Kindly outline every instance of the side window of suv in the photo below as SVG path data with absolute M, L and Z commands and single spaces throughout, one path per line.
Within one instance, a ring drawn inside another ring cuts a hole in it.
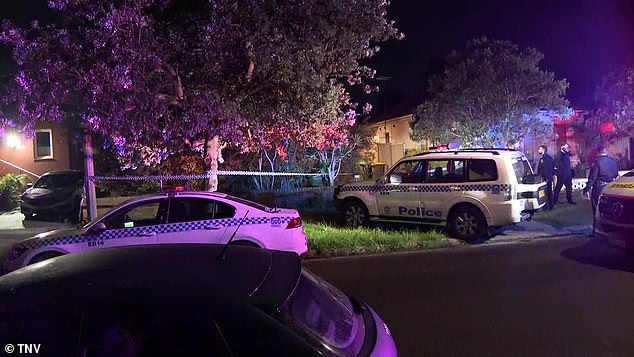
M 425 161 L 421 160 L 411 160 L 409 161 L 405 161 L 401 163 L 393 170 L 392 169 L 391 175 L 400 175 L 402 183 L 419 183 L 424 182 L 425 176 Z
M 449 167 L 449 182 L 464 182 L 465 180 L 465 160 L 451 160 Z
M 449 160 L 428 160 L 427 169 L 427 173 L 425 183 L 445 183 L 449 181 Z
M 467 180 L 471 182 L 486 181 L 495 181 L 498 179 L 497 168 L 496 164 L 494 160 L 482 159 L 470 159 L 467 166 L 468 168 Z

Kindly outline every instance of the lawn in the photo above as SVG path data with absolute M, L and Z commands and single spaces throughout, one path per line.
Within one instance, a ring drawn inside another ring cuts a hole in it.
M 402 251 L 444 247 L 452 245 L 451 241 L 447 240 L 443 233 L 435 231 L 425 231 L 414 227 L 410 229 L 393 229 L 384 227 L 378 228 L 352 228 L 340 227 L 327 222 L 309 221 L 304 221 L 304 230 L 308 237 L 309 257 L 334 256 Z
M 591 204 L 589 200 L 583 199 L 581 190 L 573 191 L 573 200 L 578 204 L 574 205 L 566 203 L 556 205 L 552 211 L 541 211 L 535 214 L 533 218 L 536 221 L 558 227 L 583 226 L 592 225 L 592 215 Z M 564 189 L 559 196 L 560 202 L 566 202 Z

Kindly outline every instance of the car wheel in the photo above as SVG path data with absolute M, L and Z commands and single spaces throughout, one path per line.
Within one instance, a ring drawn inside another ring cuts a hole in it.
M 469 242 L 480 238 L 485 235 L 487 228 L 486 220 L 480 210 L 474 207 L 467 206 L 463 206 L 457 208 L 452 214 L 449 221 L 450 234 L 459 239 L 461 239 Z
M 369 222 L 369 214 L 368 210 L 364 204 L 360 202 L 356 201 L 349 201 L 344 204 L 343 209 L 344 217 L 347 225 L 353 227 L 363 227 L 368 226 Z
M 42 261 L 54 258 L 60 256 L 64 255 L 63 253 L 55 252 L 45 252 L 37 255 L 31 259 L 27 265 L 31 265 Z

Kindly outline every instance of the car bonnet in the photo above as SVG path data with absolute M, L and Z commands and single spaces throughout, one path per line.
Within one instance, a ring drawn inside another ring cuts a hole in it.
M 618 178 L 610 183 L 603 189 L 602 193 L 609 195 L 617 196 L 634 197 L 634 171 L 631 171 Z

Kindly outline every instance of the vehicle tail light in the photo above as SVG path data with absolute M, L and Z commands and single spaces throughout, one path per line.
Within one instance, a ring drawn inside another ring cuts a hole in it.
M 286 228 L 286 229 L 290 229 L 300 227 L 302 226 L 302 222 L 300 217 L 295 217 L 290 220 Z

